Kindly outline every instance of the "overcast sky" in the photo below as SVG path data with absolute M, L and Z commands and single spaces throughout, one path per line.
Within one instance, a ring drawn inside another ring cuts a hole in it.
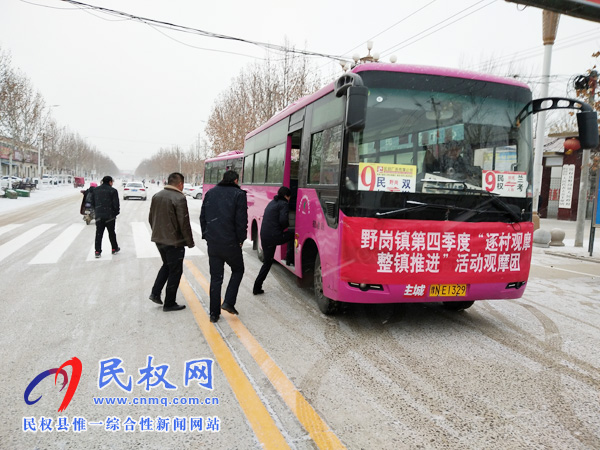
M 77 7 L 60 0 L 0 0 L 0 48 L 11 53 L 13 64 L 24 72 L 49 105 L 61 105 L 51 110 L 58 124 L 78 133 L 99 150 L 113 159 L 119 168 L 133 170 L 141 160 L 152 155 L 161 147 L 180 146 L 186 151 L 202 132 L 215 100 L 244 67 L 267 56 L 266 50 L 259 46 L 171 31 Z M 498 74 L 516 73 L 535 90 L 539 88 L 543 55 L 541 10 L 499 0 L 485 0 L 343 1 L 305 0 L 301 2 L 283 2 L 279 0 L 227 1 L 167 0 L 82 0 L 86 3 L 174 24 L 255 41 L 281 45 L 286 39 L 298 48 L 331 55 L 366 54 L 366 40 L 371 40 L 384 61 L 393 53 L 402 63 L 451 67 L 476 70 L 492 58 L 498 66 Z M 562 15 L 552 60 L 551 95 L 566 95 L 569 81 L 575 75 L 583 73 L 597 61 L 590 56 L 600 49 L 600 24 Z M 310 58 L 322 74 L 324 84 L 342 72 L 338 64 L 326 58 Z

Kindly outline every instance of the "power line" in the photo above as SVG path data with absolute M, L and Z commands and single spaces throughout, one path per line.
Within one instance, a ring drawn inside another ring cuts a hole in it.
M 175 31 L 198 35 L 211 38 L 235 41 L 253 45 L 269 50 L 301 54 L 307 56 L 316 56 L 337 60 L 344 59 L 340 56 L 327 54 L 305 50 L 299 50 L 292 48 L 288 48 L 284 46 L 257 41 L 247 39 L 208 31 L 157 20 L 131 14 L 124 12 L 84 3 L 73 0 L 61 0 L 61 1 L 87 9 L 92 9 L 106 14 L 125 18 L 136 21 L 155 27 L 169 29 Z
M 537 46 L 526 49 L 498 58 L 494 58 L 494 64 L 502 65 L 530 58 L 543 53 L 543 46 Z M 596 39 L 600 33 L 600 29 L 599 31 L 593 32 L 591 36 L 589 32 L 586 32 L 570 36 L 558 42 L 554 47 L 553 51 L 559 51 L 589 41 Z M 479 64 L 470 66 L 470 70 L 476 70 L 485 67 L 487 63 L 477 63 Z
M 441 27 L 436 29 L 425 35 L 411 42 L 408 42 L 427 32 L 470 9 L 487 0 L 479 0 L 479 1 L 449 17 L 414 35 L 383 51 L 381 56 L 391 54 L 392 52 L 400 50 L 421 40 L 457 22 L 490 5 L 496 1 L 494 0 L 490 1 L 489 3 Z M 401 45 L 407 42 L 407 44 Z
M 432 0 L 431 2 L 423 6 L 395 23 L 384 30 L 371 37 L 365 41 L 353 48 L 344 53 L 344 55 L 347 54 L 360 47 L 366 42 L 375 38 L 395 27 L 429 6 L 438 0 Z

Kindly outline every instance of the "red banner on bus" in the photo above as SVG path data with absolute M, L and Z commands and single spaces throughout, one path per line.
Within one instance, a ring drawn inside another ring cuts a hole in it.
M 378 284 L 435 283 L 451 284 L 524 281 L 528 279 L 532 253 L 533 233 L 533 224 L 529 222 L 511 224 L 501 223 L 478 223 L 402 220 L 349 217 L 344 217 L 343 222 L 341 255 L 342 259 L 341 279 L 348 282 Z

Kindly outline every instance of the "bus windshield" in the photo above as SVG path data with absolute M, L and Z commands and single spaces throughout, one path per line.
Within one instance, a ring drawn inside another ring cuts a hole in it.
M 531 92 L 523 87 L 478 80 L 405 73 L 368 71 L 360 73 L 369 92 L 366 126 L 362 132 L 350 133 L 346 148 L 345 189 L 359 191 L 381 191 L 395 193 L 408 193 L 462 195 L 469 192 L 486 191 L 502 197 L 524 198 L 531 192 L 532 172 L 531 117 L 517 125 L 515 119 L 520 111 L 531 99 Z

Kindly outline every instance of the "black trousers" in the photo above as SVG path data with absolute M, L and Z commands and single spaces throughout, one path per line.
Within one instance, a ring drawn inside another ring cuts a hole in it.
M 239 288 L 244 274 L 244 265 L 241 246 L 224 246 L 208 242 L 208 250 L 210 274 L 210 315 L 219 316 L 221 311 L 221 292 L 224 276 L 224 264 L 227 263 L 231 269 L 231 276 L 225 294 L 223 303 L 233 306 L 235 305 Z
M 176 304 L 176 295 L 177 291 L 183 271 L 183 262 L 185 255 L 185 247 L 177 247 L 156 243 L 157 248 L 160 254 L 163 264 L 158 273 L 151 293 L 156 297 L 160 297 L 163 288 L 166 284 L 164 307 L 171 306 Z
M 288 243 L 288 246 L 286 254 L 286 262 L 293 262 L 293 248 L 291 243 L 294 238 L 294 230 L 283 231 L 283 234 L 273 242 L 262 242 L 264 258 L 263 264 L 255 281 L 253 289 L 255 292 L 260 290 L 267 276 L 274 261 L 274 257 L 277 246 Z
M 109 219 L 96 219 L 95 223 L 96 225 L 95 250 L 97 252 L 102 252 L 102 240 L 105 228 L 108 232 L 109 238 L 111 243 L 112 249 L 117 249 L 118 247 L 115 230 L 116 218 L 111 218 Z

